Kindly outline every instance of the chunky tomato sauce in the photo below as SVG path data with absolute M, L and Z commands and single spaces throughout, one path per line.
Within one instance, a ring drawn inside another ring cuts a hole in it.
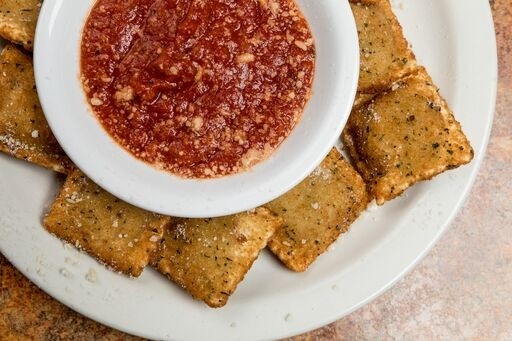
M 209 178 L 231 174 L 244 170 L 269 156 L 289 134 L 300 118 L 311 91 L 315 59 L 315 47 L 307 22 L 293 0 L 98 0 L 91 12 L 85 25 L 81 45 L 82 80 L 84 88 L 94 112 L 104 127 L 115 140 L 139 159 L 183 177 Z

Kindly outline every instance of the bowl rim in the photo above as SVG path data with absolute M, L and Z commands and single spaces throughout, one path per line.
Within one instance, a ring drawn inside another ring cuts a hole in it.
M 285 193 L 306 178 L 321 162 L 336 143 L 347 120 L 355 97 L 359 75 L 359 48 L 356 26 L 348 4 L 342 1 L 331 0 L 310 4 L 303 0 L 298 0 L 299 7 L 305 15 L 313 32 L 317 50 L 313 91 L 302 118 L 290 134 L 268 159 L 261 162 L 248 171 L 216 179 L 183 179 L 138 160 L 112 139 L 89 109 L 79 78 L 79 50 L 82 26 L 95 0 L 90 0 L 71 6 L 60 0 L 48 0 L 43 3 L 37 27 L 34 48 L 34 71 L 41 104 L 50 127 L 59 143 L 76 166 L 101 187 L 121 199 L 135 206 L 157 213 L 179 217 L 202 218 L 222 216 L 249 210 L 267 203 Z M 327 108 L 318 124 L 322 128 L 315 132 L 308 131 L 314 113 L 321 96 Z M 315 32 L 316 21 L 325 20 L 320 14 L 324 15 L 329 23 L 330 36 L 320 38 Z M 329 56 L 329 65 L 323 65 L 319 57 L 320 52 Z M 328 82 L 319 83 L 318 74 L 329 74 Z M 333 61 L 332 53 L 341 59 Z M 336 94 L 336 99 L 331 95 L 328 99 L 326 93 Z M 314 10 L 323 10 L 319 15 L 315 14 Z M 65 24 L 66 30 L 60 29 Z

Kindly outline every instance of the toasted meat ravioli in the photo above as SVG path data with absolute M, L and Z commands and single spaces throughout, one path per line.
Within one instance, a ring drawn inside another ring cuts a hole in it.
M 368 184 L 379 205 L 400 195 L 409 187 L 419 181 L 429 179 L 447 170 L 469 163 L 473 157 L 473 150 L 444 99 L 439 95 L 438 90 L 424 68 L 419 68 L 417 72 L 398 81 L 390 89 L 378 95 L 369 101 L 353 110 L 343 133 L 343 141 L 357 169 Z
M 66 156 L 54 137 L 43 114 L 35 87 L 35 82 L 32 61 L 30 57 L 13 45 L 7 45 L 0 55 L 0 151 L 16 157 L 62 173 L 67 173 L 72 167 L 71 161 Z
M 360 176 L 343 158 L 337 150 L 333 149 L 323 162 L 311 175 L 289 192 L 265 206 L 270 209 L 283 219 L 283 228 L 279 229 L 270 240 L 269 249 L 291 270 L 299 272 L 305 271 L 340 235 L 348 230 L 350 226 L 367 206 L 369 199 L 365 184 Z
M 259 208 L 252 212 L 242 213 L 225 217 L 205 219 L 175 219 L 166 232 L 158 250 L 153 256 L 152 265 L 171 280 L 185 289 L 195 298 L 203 301 L 211 307 L 219 307 L 224 306 L 260 253 L 266 246 L 269 239 L 281 225 L 281 220 L 265 208 Z
M 155 251 L 163 234 L 165 226 L 169 224 L 170 218 L 152 213 L 135 207 L 116 198 L 102 189 L 78 170 L 74 170 L 67 178 L 58 196 L 44 220 L 44 225 L 47 230 L 59 238 L 90 254 L 101 262 L 115 270 L 134 277 L 139 276 L 149 261 L 151 253 Z
M 358 32 L 360 49 L 360 75 L 358 91 L 362 93 L 377 93 L 390 87 L 392 83 L 413 71 L 416 67 L 416 62 L 414 54 L 408 47 L 408 43 L 404 37 L 401 26 L 393 12 L 389 0 L 349 0 L 354 16 Z
M 40 9 L 42 4 L 42 0 L 2 0 L 0 3 L 0 37 L 1 37 L 14 43 L 22 45 L 27 50 L 32 51 L 37 21 L 39 16 Z

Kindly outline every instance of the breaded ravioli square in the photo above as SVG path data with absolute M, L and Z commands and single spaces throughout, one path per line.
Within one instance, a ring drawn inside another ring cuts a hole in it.
M 32 51 L 36 26 L 42 2 L 41 0 L 0 0 L 0 37 L 1 37 L 14 43 L 22 45 L 25 49 Z
M 269 239 L 281 225 L 281 220 L 271 213 L 268 209 L 259 208 L 252 212 L 242 213 L 225 217 L 206 219 L 175 219 L 164 235 L 158 251 L 154 255 L 151 264 L 168 278 L 182 287 L 195 298 L 203 301 L 211 307 L 220 307 L 225 305 L 229 298 L 257 258 L 261 250 L 266 246 Z
M 387 89 L 393 82 L 410 73 L 415 69 L 416 65 L 415 57 L 403 35 L 402 28 L 392 10 L 389 0 L 349 0 L 354 16 L 358 32 L 360 49 L 360 74 L 358 91 L 362 93 L 377 93 Z
M 323 162 L 316 169 L 311 175 L 289 192 L 268 204 L 266 206 L 283 219 L 283 227 L 276 232 L 269 242 L 268 248 L 290 269 L 299 272 L 305 271 L 340 235 L 348 230 L 350 226 L 367 206 L 369 199 L 365 184 L 359 175 L 343 158 L 337 150 L 333 149 Z
M 32 61 L 30 57 L 25 54 L 13 45 L 7 45 L 0 55 L 0 151 L 62 173 L 67 173 L 71 167 L 71 163 L 55 139 L 49 127 L 41 108 L 35 88 L 35 84 Z
M 90 254 L 101 262 L 115 270 L 135 277 L 139 276 L 149 261 L 151 253 L 155 251 L 162 236 L 166 225 L 170 222 L 170 218 L 158 215 L 135 207 L 116 198 L 102 189 L 88 178 L 79 170 L 74 170 L 67 178 L 58 196 L 44 220 L 44 226 L 51 233 L 63 240 Z
M 473 157 L 473 150 L 450 109 L 424 68 L 419 68 L 417 72 L 395 83 L 390 90 L 382 93 L 363 105 L 353 110 L 343 133 L 343 141 L 357 169 L 368 184 L 379 206 L 400 195 L 409 187 L 419 181 L 429 179 L 445 171 L 469 163 Z

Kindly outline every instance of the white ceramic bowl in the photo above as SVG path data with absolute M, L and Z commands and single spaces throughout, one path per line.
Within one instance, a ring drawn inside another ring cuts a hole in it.
M 268 202 L 283 194 L 301 181 L 319 164 L 335 143 L 348 117 L 356 91 L 359 66 L 359 56 L 357 32 L 348 2 L 340 0 L 297 0 L 310 25 L 315 39 L 317 55 L 313 94 L 298 125 L 271 157 L 247 172 L 216 179 L 200 180 L 183 179 L 168 172 L 158 170 L 138 160 L 122 148 L 110 137 L 90 110 L 79 80 L 81 30 L 94 0 L 75 1 L 46 0 L 43 4 L 37 27 L 34 55 L 36 83 L 44 112 L 52 130 L 65 151 L 77 166 L 96 183 L 114 195 L 134 205 L 154 212 L 183 217 L 215 217 L 251 209 Z

